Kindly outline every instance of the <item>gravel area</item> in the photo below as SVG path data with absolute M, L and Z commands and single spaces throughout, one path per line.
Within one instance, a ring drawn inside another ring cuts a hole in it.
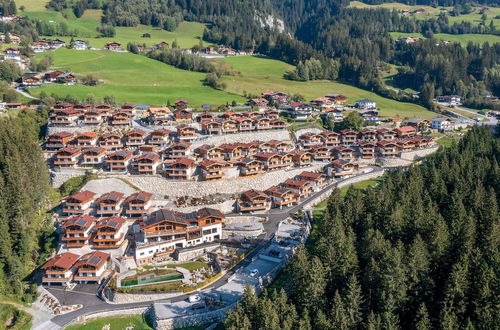
M 98 196 L 105 193 L 113 191 L 122 192 L 127 196 L 137 191 L 137 190 L 132 187 L 126 183 L 118 179 L 110 178 L 112 179 L 102 179 L 92 180 L 85 185 L 81 190 L 88 190 L 96 193 Z
M 258 140 L 262 141 L 277 140 L 283 140 L 287 141 L 290 140 L 290 136 L 288 130 L 284 129 L 279 130 L 268 130 L 259 132 L 255 131 L 246 133 L 229 134 L 208 136 L 203 136 L 199 139 L 193 142 L 192 147 L 193 151 L 197 147 L 205 144 L 218 145 L 226 143 L 234 143 L 238 142 L 242 143 L 246 143 Z

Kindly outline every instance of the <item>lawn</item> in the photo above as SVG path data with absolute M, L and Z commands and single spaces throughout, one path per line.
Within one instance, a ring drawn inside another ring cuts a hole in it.
M 50 1 L 48 0 L 15 0 L 16 4 L 18 8 L 22 6 L 24 6 L 26 12 L 31 11 L 44 11 L 45 9 L 45 5 Z
M 172 268 L 178 267 L 188 269 L 186 270 L 192 271 L 204 268 L 208 269 L 209 267 L 209 265 L 203 262 L 200 262 L 196 261 L 194 262 L 190 262 L 179 264 L 171 265 L 167 265 L 167 267 Z
M 500 36 L 496 35 L 486 34 L 457 34 L 459 35 L 451 34 L 446 34 L 442 33 L 440 34 L 435 34 L 434 37 L 441 40 L 447 40 L 453 42 L 458 42 L 465 46 L 469 42 L 477 43 L 481 44 L 485 42 L 489 42 L 491 44 L 498 42 L 500 42 Z M 417 37 L 424 38 L 422 34 L 418 33 L 409 33 L 395 32 L 391 32 L 390 34 L 392 38 L 396 39 L 401 36 L 412 36 Z
M 113 330 L 121 330 L 128 329 L 141 330 L 145 330 L 154 329 L 150 326 L 149 326 L 142 315 L 134 315 L 132 316 L 128 315 L 126 316 L 120 316 L 105 318 L 101 318 L 89 321 L 83 324 L 79 324 L 70 326 L 64 329 L 69 330 L 100 330 L 104 329 Z
M 241 76 L 229 76 L 224 79 L 228 86 L 226 90 L 232 93 L 242 95 L 245 93 L 259 94 L 264 91 L 273 90 L 283 91 L 292 94 L 298 93 L 304 96 L 308 100 L 331 93 L 340 93 L 346 95 L 349 103 L 353 103 L 357 100 L 365 98 L 373 99 L 377 102 L 377 106 L 381 109 L 380 116 L 387 116 L 433 118 L 435 114 L 416 104 L 400 102 L 382 97 L 374 93 L 349 85 L 337 82 L 327 81 L 312 81 L 302 82 L 285 80 L 282 75 L 287 71 L 294 68 L 292 66 L 280 61 L 254 56 L 246 56 L 242 57 L 228 57 L 223 59 L 224 62 L 232 66 L 235 71 L 241 72 Z
M 31 327 L 32 316 L 24 311 L 21 310 L 9 304 L 0 304 L 0 329 L 23 330 L 29 330 Z
M 53 51 L 54 67 L 74 72 L 80 77 L 91 73 L 104 82 L 95 87 L 79 85 L 69 86 L 55 84 L 32 89 L 31 93 L 36 96 L 42 91 L 63 96 L 71 94 L 83 100 L 90 93 L 101 99 L 107 95 L 115 95 L 117 102 L 129 102 L 156 105 L 165 104 L 167 99 L 173 100 L 183 98 L 189 100 L 191 105 L 212 104 L 223 104 L 234 101 L 241 102 L 246 100 L 240 96 L 217 90 L 203 85 L 205 74 L 177 69 L 146 57 L 129 53 L 121 53 L 106 51 L 80 51 L 64 49 Z M 40 59 L 45 54 L 37 54 Z

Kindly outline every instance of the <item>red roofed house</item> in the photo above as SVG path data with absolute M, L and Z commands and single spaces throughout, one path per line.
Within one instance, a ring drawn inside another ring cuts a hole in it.
M 95 200 L 95 193 L 90 191 L 85 190 L 69 196 L 64 199 L 64 205 L 62 210 L 64 214 L 71 215 L 77 215 L 86 214 L 90 212 L 92 207 Z
M 163 167 L 167 178 L 189 180 L 194 173 L 196 168 L 194 160 L 187 158 L 180 158 L 172 161 L 166 161 Z
M 298 194 L 293 191 L 292 189 L 278 186 L 273 186 L 265 191 L 266 194 L 271 197 L 272 203 L 273 206 L 281 208 L 284 206 L 289 206 L 298 203 L 300 198 Z
M 105 272 L 108 268 L 108 262 L 110 258 L 110 254 L 99 251 L 93 251 L 81 257 L 75 265 L 77 269 L 73 279 L 80 283 L 101 283 L 102 279 L 104 278 Z
M 154 131 L 150 134 L 148 143 L 152 145 L 164 146 L 167 145 L 170 140 L 170 130 L 166 129 L 159 129 Z
M 148 213 L 151 207 L 152 194 L 147 192 L 138 192 L 131 195 L 126 199 L 125 208 L 125 215 L 128 217 L 133 217 L 142 216 Z
M 122 148 L 123 147 L 122 140 L 121 142 L 122 137 L 120 134 L 116 133 L 108 133 L 101 135 L 99 141 L 98 140 L 98 145 L 109 150 L 117 150 Z
M 106 149 L 101 147 L 93 147 L 85 149 L 84 149 L 82 153 L 82 160 L 81 162 L 82 166 L 96 167 L 101 165 L 103 162 L 106 156 Z
M 133 157 L 132 152 L 121 150 L 123 151 L 118 151 L 108 155 L 106 161 L 109 171 L 114 172 L 126 172 L 131 162 L 132 158 Z
M 221 179 L 225 176 L 222 170 L 226 167 L 224 163 L 220 161 L 215 161 L 206 159 L 201 162 L 199 166 L 200 170 L 200 175 L 203 180 L 214 180 Z
M 66 248 L 79 248 L 89 244 L 94 223 L 95 219 L 93 216 L 85 215 L 79 215 L 70 217 L 63 223 L 62 228 L 64 229 L 64 233 L 61 239 L 65 244 Z
M 292 160 L 295 166 L 306 166 L 312 164 L 313 158 L 313 157 L 312 153 L 305 151 L 295 150 L 291 152 L 288 154 L 292 156 Z
M 62 148 L 67 147 L 68 143 L 72 140 L 73 134 L 69 132 L 59 132 L 48 136 L 48 137 L 45 143 L 44 148 L 47 150 L 58 150 Z
M 395 157 L 400 154 L 399 153 L 398 147 L 395 141 L 387 140 L 382 140 L 377 143 L 377 150 L 381 157 Z
M 126 142 L 125 141 L 126 146 L 131 147 L 137 147 L 141 146 L 145 144 L 145 132 L 141 130 L 131 130 L 125 134 Z
M 101 249 L 111 249 L 120 248 L 124 244 L 126 235 L 128 230 L 125 219 L 118 217 L 113 216 L 111 217 L 103 218 L 98 221 L 94 227 L 95 235 L 93 239 L 93 244 L 94 248 Z
M 408 137 L 412 137 L 416 135 L 416 128 L 411 126 L 404 126 L 394 129 L 395 133 L 396 133 L 397 137 L 402 138 Z
M 356 165 L 348 161 L 337 159 L 332 162 L 333 168 L 333 176 L 338 177 L 349 175 L 351 175 L 355 173 Z
M 186 125 L 180 125 L 178 126 L 177 127 L 177 139 L 183 141 L 189 141 L 193 140 L 197 137 L 196 133 L 196 129 L 192 126 Z
M 79 160 L 82 153 L 80 149 L 76 148 L 65 148 L 58 150 L 54 156 L 53 161 L 53 165 L 60 168 L 75 167 L 77 164 Z
M 135 158 L 135 162 L 137 166 L 137 171 L 141 174 L 145 174 L 152 175 L 156 174 L 159 166 L 160 166 L 161 162 L 161 158 L 158 154 L 154 153 L 145 153 Z
M 260 211 L 269 210 L 271 206 L 271 200 L 269 196 L 262 191 L 254 190 L 253 189 L 248 191 L 243 192 L 240 197 L 236 202 L 236 210 L 239 212 L 256 211 Z
M 314 192 L 321 190 L 327 183 L 326 179 L 326 175 L 323 173 L 319 173 L 307 171 L 303 172 L 297 176 L 297 179 L 303 181 L 309 181 L 312 188 Z
M 165 159 L 170 159 L 185 158 L 189 155 L 191 146 L 191 143 L 187 142 L 178 142 L 165 149 L 163 154 Z
M 238 164 L 239 165 L 240 175 L 243 176 L 247 176 L 261 174 L 264 172 L 264 166 L 261 161 L 255 159 L 247 158 L 243 158 L 245 159 L 240 160 Z
M 306 180 L 302 180 L 286 179 L 282 184 L 283 187 L 291 189 L 295 193 L 301 198 L 306 197 L 312 194 L 313 190 L 310 184 L 310 181 Z
M 358 148 L 360 155 L 361 159 L 374 159 L 376 155 L 376 148 L 377 146 L 375 142 L 369 141 L 360 141 L 358 144 Z
M 44 272 L 42 279 L 43 284 L 51 285 L 54 284 L 68 284 L 73 278 L 74 273 L 76 269 L 75 265 L 78 260 L 80 256 L 73 253 L 67 252 L 62 254 L 57 255 L 49 259 L 41 268 Z
M 114 191 L 110 191 L 112 192 L 105 193 L 99 197 L 96 201 L 96 214 L 99 216 L 117 216 L 122 213 L 122 209 L 125 199 L 123 193 Z

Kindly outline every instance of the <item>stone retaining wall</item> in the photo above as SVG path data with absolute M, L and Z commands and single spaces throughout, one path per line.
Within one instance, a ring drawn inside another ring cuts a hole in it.
M 274 130 L 256 131 L 245 133 L 228 134 L 207 136 L 193 142 L 192 147 L 193 150 L 198 147 L 204 144 L 220 145 L 226 143 L 246 143 L 258 140 L 265 142 L 271 140 L 290 140 L 290 136 L 288 130 L 284 129 L 280 129 L 278 130 Z
M 220 309 L 203 313 L 172 318 L 166 319 L 159 319 L 153 316 L 154 312 L 155 305 L 154 304 L 151 313 L 154 318 L 153 323 L 154 328 L 158 330 L 169 330 L 173 329 L 190 327 L 195 326 L 201 324 L 206 324 L 216 322 L 223 322 L 225 318 L 226 313 L 230 310 L 236 307 L 236 303 L 230 305 Z
M 52 187 L 57 188 L 58 188 L 64 183 L 68 180 L 74 177 L 80 176 L 86 174 L 87 170 L 81 169 L 83 170 L 70 170 L 72 169 L 66 170 L 66 169 L 62 171 L 50 171 L 50 176 Z
M 116 316 L 124 315 L 124 316 L 144 314 L 151 307 L 148 306 L 144 307 L 130 308 L 128 309 L 124 308 L 124 309 L 91 313 L 79 316 L 79 317 L 64 326 L 68 326 L 74 324 L 78 324 L 85 323 L 90 320 L 101 318 Z
M 439 146 L 435 146 L 437 147 L 428 148 L 417 150 L 412 151 L 404 152 L 401 153 L 401 159 L 406 160 L 413 161 L 418 160 L 431 154 L 435 152 L 439 149 Z
M 117 304 L 121 304 L 139 302 L 144 302 L 163 299 L 167 299 L 175 297 L 180 295 L 182 291 L 174 291 L 176 292 L 162 293 L 147 293 L 139 294 L 110 292 L 110 303 Z

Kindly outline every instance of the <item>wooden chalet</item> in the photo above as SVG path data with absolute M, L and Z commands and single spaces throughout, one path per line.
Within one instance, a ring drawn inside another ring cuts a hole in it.
M 238 162 L 239 169 L 241 177 L 242 176 L 247 176 L 256 175 L 264 173 L 264 166 L 261 161 L 256 159 L 250 158 L 244 158 Z
M 137 147 L 141 146 L 145 144 L 146 133 L 144 131 L 140 130 L 131 130 L 125 134 L 125 145 L 128 147 Z
M 270 127 L 273 129 L 283 129 L 287 127 L 288 126 L 286 122 L 284 120 L 278 119 L 274 118 L 276 119 L 270 119 Z
M 89 110 L 84 112 L 82 116 L 81 121 L 83 124 L 91 126 L 96 125 L 100 125 L 105 121 L 103 120 L 107 117 L 103 111 L 96 109 L 92 110 Z
M 296 204 L 298 203 L 300 198 L 299 195 L 289 188 L 277 186 L 273 186 L 266 190 L 265 192 L 271 199 L 273 207 L 277 207 L 281 208 Z
M 297 180 L 304 181 L 308 181 L 311 187 L 314 192 L 320 191 L 327 183 L 326 179 L 326 175 L 323 173 L 312 172 L 308 171 L 304 171 L 296 177 Z
M 396 132 L 391 129 L 383 128 L 376 130 L 377 134 L 377 139 L 380 140 L 392 140 L 396 138 Z
M 404 126 L 394 129 L 394 133 L 395 132 L 397 137 L 400 138 L 412 137 L 416 135 L 417 131 L 415 127 L 409 126 Z
M 265 117 L 260 117 L 262 118 L 258 118 L 253 121 L 254 129 L 257 130 L 267 130 L 272 128 L 271 125 L 271 121 L 269 118 Z
M 42 279 L 42 283 L 50 286 L 55 284 L 60 285 L 66 285 L 70 283 L 73 279 L 74 273 L 76 269 L 75 265 L 78 260 L 80 256 L 78 254 L 67 252 L 60 254 L 55 256 L 49 259 L 41 268 L 44 272 Z
M 157 174 L 158 169 L 162 162 L 160 156 L 156 153 L 149 152 L 138 156 L 134 160 L 137 170 L 138 174 L 143 174 L 152 175 Z
M 148 213 L 151 207 L 152 195 L 151 193 L 140 191 L 142 192 L 137 192 L 127 197 L 125 201 L 124 212 L 127 217 L 139 217 L 144 215 Z
M 236 210 L 239 212 L 245 212 L 262 211 L 269 210 L 271 206 L 271 198 L 267 194 L 262 191 L 252 189 L 244 192 L 240 196 L 240 197 L 236 202 Z
M 271 140 L 266 142 L 266 144 L 270 147 L 270 151 L 281 152 L 285 152 L 293 147 L 293 145 L 289 142 L 286 141 Z M 262 152 L 264 151 L 262 150 L 261 150 Z
M 199 147 L 194 151 L 198 158 L 213 160 L 223 160 L 224 158 L 224 150 L 220 147 L 205 144 Z
M 193 118 L 193 116 L 191 112 L 184 109 L 176 109 L 172 114 L 175 120 L 179 121 L 180 120 L 192 120 Z
M 244 154 L 243 150 L 244 146 L 241 144 L 237 143 L 234 143 L 230 144 L 224 144 L 220 145 L 220 147 L 224 156 L 224 159 L 228 161 L 236 160 L 244 156 Z
M 373 129 L 366 128 L 361 130 L 358 133 L 358 142 L 361 141 L 366 141 L 375 142 L 378 140 L 377 137 L 377 131 Z
M 286 167 L 291 165 L 291 156 L 287 156 L 290 160 L 290 162 L 289 163 L 285 163 L 283 159 L 284 158 L 282 154 L 276 153 L 261 153 L 259 152 L 254 155 L 255 159 L 261 162 L 264 167 L 266 171 L 278 169 Z
M 315 161 L 330 161 L 332 157 L 331 152 L 331 151 L 328 147 L 324 146 L 315 146 L 310 149 L 312 156 Z
M 307 197 L 313 193 L 313 189 L 310 184 L 310 181 L 306 180 L 305 180 L 286 179 L 281 185 L 285 188 L 289 188 L 290 189 L 301 198 Z
M 368 141 L 359 141 L 358 144 L 358 149 L 360 157 L 360 158 L 365 159 L 372 159 L 376 158 L 376 154 L 377 146 L 376 142 Z
M 332 173 L 334 177 L 340 177 L 354 174 L 356 170 L 356 165 L 353 163 L 349 161 L 339 159 L 332 161 L 332 169 L 333 173 Z
M 317 146 L 322 144 L 322 139 L 321 135 L 312 133 L 304 133 L 306 134 L 302 134 L 299 138 L 299 143 L 304 149 L 308 149 L 312 147 Z
M 354 149 L 342 145 L 334 148 L 332 150 L 334 158 L 342 160 L 351 161 L 354 159 Z
M 177 139 L 181 141 L 190 141 L 194 140 L 197 136 L 196 134 L 196 130 L 193 126 L 182 124 L 184 125 L 179 125 L 175 128 L 177 128 Z
M 131 114 L 125 111 L 116 111 L 111 114 L 110 123 L 114 126 L 130 126 L 131 124 Z
M 157 129 L 150 133 L 148 141 L 149 144 L 154 145 L 161 146 L 165 146 L 169 143 L 171 131 L 167 129 Z
M 324 146 L 328 148 L 332 148 L 337 146 L 341 144 L 340 134 L 332 131 L 324 131 L 319 134 L 319 135 L 322 142 Z
M 110 191 L 112 192 L 105 193 L 99 197 L 96 201 L 96 211 L 95 211 L 98 216 L 119 216 L 122 212 L 122 210 L 125 200 L 124 194 L 120 192 L 114 191 Z
M 84 246 L 88 246 L 92 235 L 92 230 L 94 225 L 95 219 L 93 216 L 85 215 L 79 215 L 75 216 L 72 216 L 65 220 L 62 226 L 64 231 L 62 235 L 61 240 L 64 244 L 66 248 L 79 248 Z
M 75 167 L 79 161 L 80 157 L 82 153 L 81 149 L 77 148 L 71 148 L 67 147 L 58 150 L 53 157 L 53 166 L 60 168 L 64 168 Z
M 216 135 L 221 134 L 222 130 L 222 126 L 220 121 L 214 120 L 205 120 L 201 122 L 201 129 L 203 134 L 210 135 Z
M 90 147 L 96 145 L 98 137 L 96 133 L 94 132 L 85 132 L 83 133 L 77 134 L 75 138 L 71 141 L 71 145 L 75 147 L 83 148 L 86 147 Z
M 163 155 L 164 155 L 164 159 L 172 159 L 185 158 L 189 155 L 191 148 L 191 143 L 187 142 L 179 142 L 173 144 L 169 147 L 164 150 Z
M 179 159 L 165 161 L 163 165 L 164 172 L 167 178 L 174 179 L 178 179 L 187 180 L 191 179 L 194 173 L 196 168 L 195 161 L 191 159 L 187 158 L 177 158 Z
M 313 160 L 313 154 L 310 152 L 299 150 L 295 150 L 289 153 L 289 154 L 292 158 L 292 160 L 295 166 L 306 166 L 312 164 Z
M 107 167 L 110 172 L 126 172 L 128 168 L 128 167 L 131 163 L 133 156 L 132 152 L 123 150 L 121 150 L 107 155 L 107 157 L 106 161 Z
M 80 111 L 75 110 L 71 108 L 72 109 L 68 109 L 56 110 L 50 115 L 50 125 L 55 126 L 74 126 L 77 124 L 81 114 Z
M 202 180 L 215 180 L 222 179 L 224 176 L 223 169 L 225 168 L 225 164 L 224 162 L 205 159 L 199 164 L 200 172 L 200 176 Z
M 234 119 L 236 121 L 237 125 L 237 130 L 240 132 L 254 131 L 253 121 L 251 118 L 245 117 L 238 117 Z
M 102 135 L 101 135 L 98 141 L 98 145 L 108 150 L 117 150 L 123 148 L 122 137 L 120 134 L 116 133 L 106 133 Z
M 102 165 L 106 157 L 106 149 L 101 147 L 91 147 L 89 148 L 83 149 L 82 154 L 81 161 L 81 165 L 87 167 L 98 167 Z
M 357 140 L 358 132 L 354 130 L 350 129 L 345 129 L 340 132 L 341 136 L 341 141 L 342 145 L 347 146 L 348 146 L 356 144 Z
M 80 283 L 96 283 L 100 284 L 103 279 L 105 275 L 105 272 L 108 268 L 108 263 L 110 259 L 110 254 L 99 251 L 94 251 L 84 255 L 77 261 L 75 265 L 77 269 L 73 278 L 74 281 Z
M 380 156 L 385 157 L 395 157 L 399 155 L 399 150 L 398 146 L 395 141 L 391 140 L 382 140 L 377 142 L 377 151 Z
M 61 149 L 67 147 L 69 143 L 73 138 L 73 134 L 69 132 L 59 132 L 48 136 L 44 145 L 44 149 L 51 151 L 53 151 Z
M 122 247 L 125 242 L 125 238 L 128 230 L 128 227 L 126 223 L 126 220 L 120 217 L 112 216 L 110 217 L 102 218 L 95 224 L 94 229 L 95 234 L 92 242 L 94 248 L 99 249 L 114 249 Z
M 63 214 L 71 216 L 72 215 L 78 215 L 87 214 L 91 212 L 93 204 L 95 200 L 95 193 L 90 191 L 84 190 L 86 191 L 81 191 L 65 198 L 64 198 L 63 202 L 63 206 L 62 210 Z

